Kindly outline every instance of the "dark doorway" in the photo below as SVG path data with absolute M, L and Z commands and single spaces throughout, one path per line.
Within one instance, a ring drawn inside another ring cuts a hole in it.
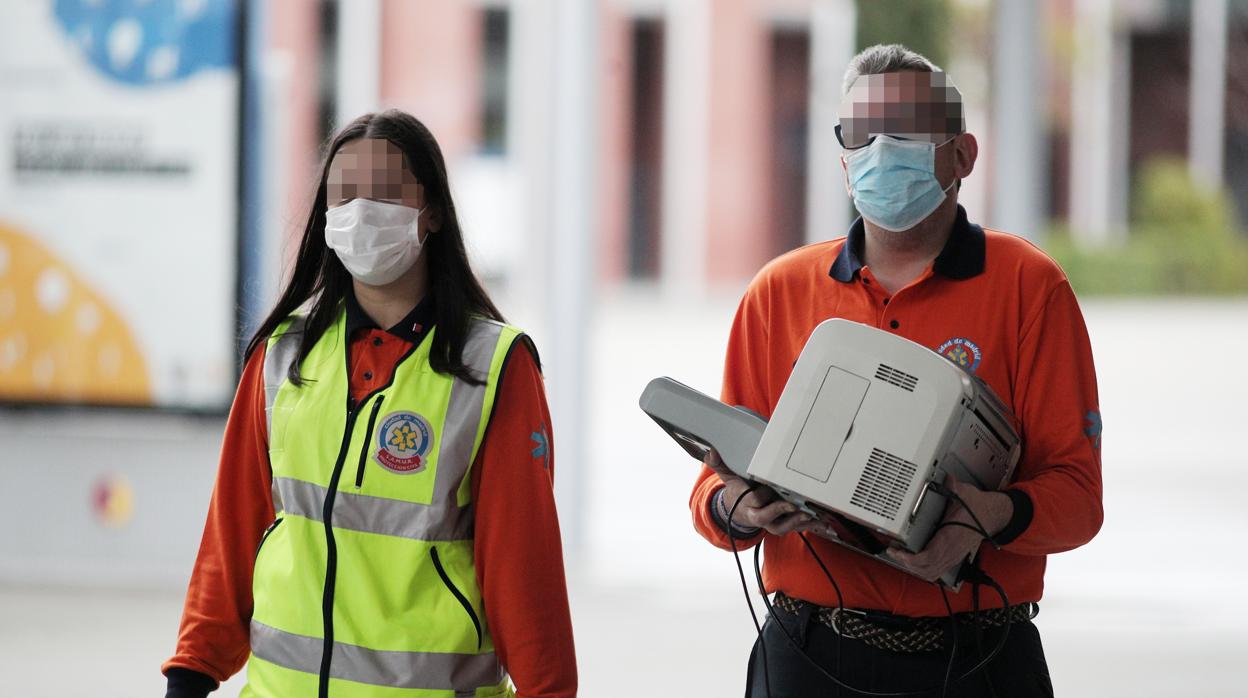
M 338 95 L 337 74 L 339 9 L 339 0 L 322 0 L 320 5 L 319 20 L 320 41 L 319 68 L 320 73 L 317 110 L 318 142 L 326 142 L 334 133 Z
M 808 30 L 801 28 L 783 28 L 772 31 L 770 51 L 770 83 L 771 163 L 769 177 L 770 196 L 769 219 L 773 256 L 805 244 L 806 232 L 808 119 L 810 95 L 810 38 Z
M 481 151 L 487 154 L 505 155 L 506 146 L 508 83 L 509 25 L 509 11 L 504 8 L 493 8 L 482 11 L 483 30 L 482 53 L 483 64 L 481 90 L 482 98 Z
M 660 20 L 640 19 L 633 22 L 631 33 L 630 143 L 628 151 L 630 155 L 628 206 L 628 272 L 632 278 L 653 278 L 659 274 L 662 182 L 662 135 L 664 71 L 663 26 Z

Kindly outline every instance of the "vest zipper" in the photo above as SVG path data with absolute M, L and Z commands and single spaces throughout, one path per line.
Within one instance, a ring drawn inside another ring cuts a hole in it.
M 371 440 L 374 427 L 382 402 L 384 399 L 384 395 L 379 395 L 373 406 L 368 423 L 364 442 L 361 448 L 355 478 L 355 489 L 361 489 L 363 480 L 367 455 L 371 448 Z
M 359 405 L 353 405 L 350 397 L 348 380 L 347 411 L 343 437 L 331 476 L 322 512 L 326 541 L 326 573 L 323 593 L 322 614 L 324 637 L 321 663 L 319 673 L 318 698 L 329 698 L 329 682 L 334 643 L 333 614 L 337 560 L 336 542 L 333 533 L 332 514 L 338 488 L 348 453 Z M 368 394 L 359 404 L 363 404 L 392 385 L 400 367 L 420 345 L 414 345 L 396 362 L 389 382 Z M 343 352 L 345 375 L 350 376 L 350 351 L 348 343 Z
M 326 574 L 324 587 L 322 608 L 324 633 L 322 658 L 319 675 L 319 698 L 329 698 L 329 674 L 333 651 L 333 610 L 336 576 L 337 555 L 336 544 L 332 529 L 332 514 L 337 491 L 348 452 L 354 425 L 359 413 L 355 408 L 350 408 L 348 412 L 342 441 L 328 487 L 327 494 L 323 505 L 322 516 L 326 539 Z
M 477 650 L 481 649 L 483 638 L 482 627 L 479 618 L 466 598 L 453 584 L 441 563 L 437 548 L 434 546 L 429 549 L 431 557 L 436 570 L 444 584 L 458 601 L 467 613 L 475 629 L 477 636 Z

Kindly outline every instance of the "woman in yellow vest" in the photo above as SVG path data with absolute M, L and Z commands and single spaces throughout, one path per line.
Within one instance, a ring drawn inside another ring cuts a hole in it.
M 440 148 L 426 127 L 409 114 L 394 110 L 359 117 L 330 142 L 290 280 L 249 346 L 243 375 L 227 426 L 218 477 L 186 602 L 176 653 L 164 666 L 170 697 L 204 696 L 247 664 L 246 697 L 436 698 L 576 695 L 576 668 L 554 499 L 550 424 L 535 347 L 519 330 L 506 324 L 469 266 Z

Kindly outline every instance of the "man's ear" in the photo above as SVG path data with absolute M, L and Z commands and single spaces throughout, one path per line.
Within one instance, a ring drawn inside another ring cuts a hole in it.
M 963 133 L 957 139 L 955 143 L 954 164 L 954 174 L 959 180 L 964 179 L 972 173 L 978 154 L 978 142 L 972 133 Z

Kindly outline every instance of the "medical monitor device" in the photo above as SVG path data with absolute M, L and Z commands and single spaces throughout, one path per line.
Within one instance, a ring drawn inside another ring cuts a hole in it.
M 883 553 L 890 546 L 921 552 L 944 516 L 947 500 L 931 484 L 942 485 L 948 473 L 983 490 L 998 490 L 1009 481 L 1022 449 L 1013 416 L 986 383 L 926 347 L 877 328 L 835 318 L 819 324 L 807 340 L 769 421 L 744 408 L 730 406 L 666 377 L 650 381 L 639 400 L 641 408 L 699 461 L 713 447 L 727 467 L 742 478 L 763 484 L 831 528 L 836 541 L 899 568 L 907 569 Z M 956 566 L 941 578 L 953 587 L 957 574 Z

